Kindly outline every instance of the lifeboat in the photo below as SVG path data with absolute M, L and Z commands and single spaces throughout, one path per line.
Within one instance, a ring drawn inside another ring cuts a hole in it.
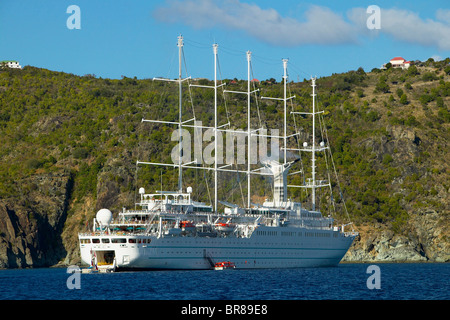
M 181 221 L 179 227 L 184 231 L 194 231 L 196 230 L 196 226 L 195 225 L 192 221 L 187 221 Z
M 215 226 L 216 230 L 223 232 L 231 232 L 235 229 L 235 225 L 230 223 L 216 223 Z
M 235 264 L 233 262 L 227 261 L 222 261 L 224 262 L 219 262 L 215 263 L 214 269 L 217 270 L 234 269 L 235 269 Z

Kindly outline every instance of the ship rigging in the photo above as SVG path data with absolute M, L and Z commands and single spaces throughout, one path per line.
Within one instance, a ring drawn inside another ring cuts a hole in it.
M 330 187 L 330 199 L 333 200 L 329 173 L 328 179 L 316 180 L 316 152 L 325 152 L 331 156 L 326 130 L 322 132 L 322 142 L 316 144 L 316 118 L 323 124 L 323 111 L 316 111 L 316 79 L 312 77 L 312 112 L 288 111 L 287 103 L 296 97 L 287 95 L 288 85 L 287 59 L 283 59 L 283 98 L 257 96 L 259 89 L 251 88 L 252 78 L 251 52 L 247 50 L 247 91 L 221 90 L 224 95 L 247 94 L 247 127 L 239 130 L 239 134 L 246 136 L 246 163 L 229 163 L 219 166 L 219 139 L 222 133 L 235 132 L 227 115 L 227 123 L 218 125 L 218 89 L 227 85 L 218 79 L 218 45 L 213 43 L 214 67 L 214 85 L 192 84 L 189 77 L 183 78 L 182 72 L 183 50 L 183 37 L 179 35 L 177 44 L 179 61 L 178 78 L 174 80 L 158 78 L 153 80 L 177 82 L 179 90 L 178 121 L 169 121 L 142 119 L 145 123 L 156 123 L 178 127 L 177 145 L 174 149 L 178 157 L 176 163 L 165 163 L 137 161 L 136 165 L 166 166 L 178 168 L 178 190 L 146 193 L 144 187 L 139 189 L 140 198 L 133 210 L 122 210 L 114 220 L 110 210 L 99 212 L 94 220 L 92 232 L 79 233 L 82 260 L 87 264 L 97 261 L 97 265 L 122 269 L 212 269 L 219 261 L 230 261 L 237 268 L 283 268 L 313 266 L 328 266 L 338 264 L 357 235 L 352 224 L 337 226 L 330 215 L 323 217 L 316 202 L 316 189 Z M 182 101 L 183 85 L 186 81 L 190 90 L 195 87 L 214 90 L 214 127 L 209 127 L 198 123 L 195 118 L 183 120 L 183 106 Z M 251 103 L 260 99 L 283 101 L 284 112 L 283 135 L 267 134 L 266 128 L 253 129 L 251 123 Z M 214 141 L 209 144 L 214 153 L 213 162 L 208 166 L 197 158 L 187 162 L 182 132 L 186 128 L 196 130 L 212 129 Z M 193 189 L 189 187 L 183 192 L 183 169 L 208 170 L 214 174 L 214 202 L 210 205 L 192 198 Z M 247 179 L 247 197 L 246 206 L 240 206 L 219 199 L 218 181 L 221 173 L 245 174 Z M 300 133 L 295 125 L 296 132 L 288 135 L 287 114 L 311 117 L 312 123 L 311 143 L 305 142 L 302 147 L 293 148 L 289 146 L 288 140 L 295 137 L 299 142 Z M 273 198 L 257 205 L 251 202 L 251 177 L 257 175 L 272 177 Z M 257 163 L 250 161 L 257 156 L 255 139 L 268 139 L 282 139 L 282 159 L 273 147 L 271 157 L 264 157 Z M 305 174 L 301 155 L 288 160 L 292 151 L 311 153 L 311 178 L 301 185 L 288 185 L 288 175 Z M 300 188 L 311 190 L 310 209 L 288 197 L 288 188 Z M 297 163 L 301 163 L 301 169 L 291 174 L 289 172 Z M 352 231 L 346 233 L 345 226 L 351 226 Z M 345 202 L 341 203 L 347 215 Z M 219 203 L 225 207 L 222 211 L 219 207 Z

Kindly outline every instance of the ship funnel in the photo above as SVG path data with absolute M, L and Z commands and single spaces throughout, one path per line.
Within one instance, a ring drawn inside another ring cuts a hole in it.
M 270 170 L 273 175 L 274 179 L 274 197 L 273 201 L 276 203 L 285 202 L 287 201 L 287 175 L 289 170 L 295 162 L 299 161 L 301 159 L 297 159 L 290 162 L 284 163 L 280 163 L 275 160 L 266 160 L 262 162 L 265 167 Z

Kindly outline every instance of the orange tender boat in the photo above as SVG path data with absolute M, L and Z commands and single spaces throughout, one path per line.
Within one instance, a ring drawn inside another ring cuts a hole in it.
M 217 270 L 233 269 L 235 268 L 235 264 L 233 262 L 227 261 L 223 261 L 225 262 L 219 262 L 215 263 L 214 269 Z

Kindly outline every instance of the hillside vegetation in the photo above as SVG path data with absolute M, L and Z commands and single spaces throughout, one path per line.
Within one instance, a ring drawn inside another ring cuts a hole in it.
M 144 186 L 148 192 L 159 190 L 162 180 L 166 189 L 176 189 L 178 175 L 174 170 L 161 167 L 136 167 L 136 161 L 170 162 L 170 154 L 176 143 L 169 140 L 174 127 L 140 122 L 142 118 L 178 121 L 178 89 L 176 84 L 145 79 L 141 80 L 124 77 L 120 80 L 98 78 L 92 75 L 79 76 L 27 66 L 22 70 L 4 69 L 0 74 L 0 267 L 45 266 L 79 261 L 77 235 L 95 215 L 98 209 L 108 207 L 116 212 L 123 207 L 133 207 L 137 188 Z M 363 234 L 359 249 L 371 252 L 375 235 L 372 240 L 364 237 L 378 229 L 412 241 L 426 260 L 448 260 L 449 212 L 449 168 L 448 163 L 450 128 L 450 67 L 448 58 L 437 63 L 430 59 L 406 70 L 396 69 L 364 71 L 360 69 L 317 79 L 318 107 L 322 109 L 342 190 L 351 218 Z M 194 106 L 195 117 L 206 125 L 213 125 L 213 91 L 195 88 L 190 91 L 185 87 L 183 100 L 187 113 L 183 119 L 192 119 Z M 235 128 L 246 128 L 246 95 L 227 95 L 227 100 L 221 98 L 219 104 L 220 122 L 225 123 L 229 119 Z M 283 104 L 268 100 L 258 101 L 259 113 L 252 114 L 253 125 L 282 128 Z M 298 111 L 309 111 L 312 102 L 310 81 L 289 84 L 290 93 L 296 96 L 289 108 Z M 209 203 L 206 182 L 212 179 L 202 172 L 185 170 L 186 185 L 194 185 L 194 196 Z M 222 196 L 227 201 L 241 203 L 238 180 L 224 179 L 220 185 Z M 282 97 L 283 86 L 273 80 L 257 83 L 262 96 Z M 267 190 L 267 181 L 256 178 L 253 183 L 256 201 L 272 195 Z M 246 90 L 246 82 L 235 79 L 228 87 L 232 90 Z M 300 190 L 294 190 L 292 197 L 298 200 L 307 200 Z M 301 122 L 302 131 L 306 137 L 311 124 Z M 205 85 L 209 80 L 199 80 Z

